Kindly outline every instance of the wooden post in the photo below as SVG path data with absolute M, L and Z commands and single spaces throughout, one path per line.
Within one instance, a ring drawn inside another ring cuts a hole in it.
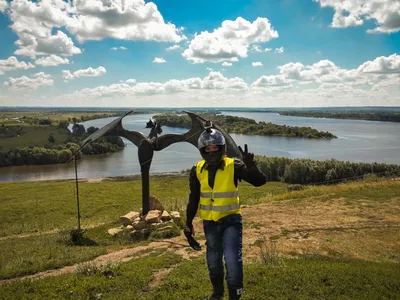
M 78 231 L 82 230 L 81 229 L 80 224 L 80 213 L 79 196 L 78 180 L 77 169 L 77 163 L 76 156 L 74 156 L 75 166 L 75 174 L 76 188 L 77 206 L 77 211 L 78 227 Z

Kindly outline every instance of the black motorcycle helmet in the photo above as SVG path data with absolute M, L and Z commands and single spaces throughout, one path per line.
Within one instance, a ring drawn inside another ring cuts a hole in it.
M 226 145 L 225 138 L 221 132 L 215 129 L 210 128 L 202 132 L 198 140 L 198 148 L 202 157 L 206 161 L 208 165 L 215 165 L 219 164 L 222 160 L 226 153 Z M 205 149 L 209 145 L 218 145 L 218 151 L 206 152 Z

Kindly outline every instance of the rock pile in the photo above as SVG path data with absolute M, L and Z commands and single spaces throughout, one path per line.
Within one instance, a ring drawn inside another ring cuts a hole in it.
M 142 215 L 142 210 L 138 211 L 131 211 L 119 218 L 120 222 L 122 225 L 118 227 L 109 229 L 108 233 L 113 236 L 117 236 L 122 233 L 128 231 L 134 239 L 146 239 L 152 231 L 156 231 L 161 234 L 165 232 L 173 230 L 173 229 L 180 220 L 180 214 L 176 211 L 166 211 L 163 206 L 156 196 L 152 196 L 149 198 L 150 202 L 150 210 L 146 215 Z

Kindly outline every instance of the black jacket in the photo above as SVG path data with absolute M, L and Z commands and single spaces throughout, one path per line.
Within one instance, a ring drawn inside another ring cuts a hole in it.
M 255 186 L 263 186 L 266 182 L 266 178 L 264 174 L 260 171 L 256 164 L 254 164 L 247 166 L 240 160 L 235 158 L 234 161 L 234 183 L 237 188 L 237 186 L 239 181 L 243 180 Z M 192 167 L 189 180 L 190 184 L 190 188 L 189 201 L 186 212 L 187 218 L 186 225 L 191 228 L 192 222 L 197 212 L 198 206 L 200 199 L 200 183 L 197 177 L 196 172 L 196 165 Z M 219 167 L 223 169 L 224 165 L 224 161 L 220 166 L 212 168 L 208 166 L 209 176 L 208 180 L 211 188 L 215 187 L 214 186 L 214 181 L 216 172 Z

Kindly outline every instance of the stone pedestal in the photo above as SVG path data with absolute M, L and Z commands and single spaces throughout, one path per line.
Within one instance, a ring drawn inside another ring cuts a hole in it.
M 142 215 L 142 209 L 137 212 L 135 211 L 131 211 L 120 217 L 121 227 L 109 228 L 108 233 L 114 237 L 119 235 L 123 232 L 128 231 L 134 240 L 143 240 L 148 238 L 151 234 L 155 237 L 172 236 L 177 232 L 179 232 L 179 228 L 176 227 L 181 218 L 179 212 L 175 211 L 166 211 L 157 197 L 151 195 L 150 210 L 146 215 Z

